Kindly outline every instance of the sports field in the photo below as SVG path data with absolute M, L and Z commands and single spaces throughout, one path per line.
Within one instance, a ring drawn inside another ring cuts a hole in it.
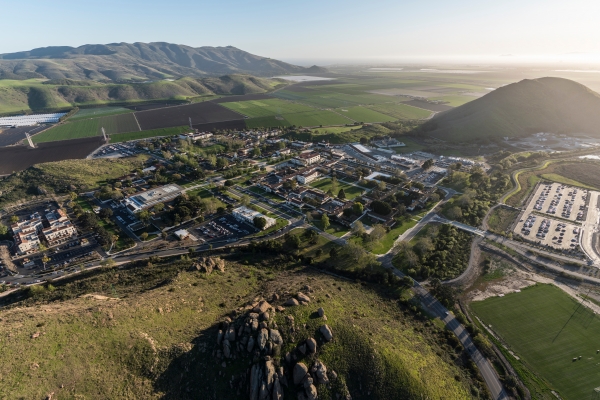
M 336 190 L 333 194 L 337 197 L 339 190 L 343 188 L 346 195 L 346 199 L 350 200 L 355 198 L 363 193 L 364 189 L 349 184 L 344 182 L 338 181 Z M 314 187 L 326 192 L 332 188 L 332 180 L 329 178 L 325 178 L 311 183 L 310 186 Z
M 600 355 L 597 351 L 600 347 L 600 319 L 591 311 L 578 303 L 554 285 L 537 285 L 524 289 L 519 293 L 515 293 L 471 303 L 472 310 L 503 339 L 520 358 L 525 366 L 542 378 L 565 399 L 578 400 L 591 398 L 593 388 L 600 386 Z
M 101 135 L 101 129 L 103 126 L 107 134 L 114 134 L 128 132 L 139 131 L 139 127 L 132 113 L 108 116 L 97 118 L 74 121 L 67 121 L 66 123 L 58 125 L 33 137 L 33 142 L 38 143 L 65 140 L 97 136 Z

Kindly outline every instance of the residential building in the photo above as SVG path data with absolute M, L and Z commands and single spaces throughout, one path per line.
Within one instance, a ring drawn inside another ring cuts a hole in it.
M 72 238 L 77 237 L 77 231 L 69 219 L 65 211 L 61 209 L 57 209 L 57 210 L 47 213 L 46 218 L 50 227 L 42 229 L 42 234 L 50 246 L 54 246 L 68 241 Z
M 30 216 L 28 220 L 18 222 L 11 225 L 11 230 L 12 228 L 15 243 L 19 253 L 24 254 L 35 251 L 40 247 L 40 241 L 37 234 L 44 227 L 40 215 L 36 212 Z
M 266 220 L 266 224 L 263 230 L 275 225 L 277 221 L 273 218 L 268 217 L 257 211 L 255 211 L 244 206 L 242 206 L 237 208 L 232 211 L 232 216 L 238 220 L 244 222 L 248 223 L 254 226 L 254 219 L 258 217 L 262 217 Z
M 319 171 L 316 169 L 313 169 L 306 171 L 296 176 L 296 180 L 301 184 L 307 184 L 317 179 L 320 175 Z
M 312 151 L 310 152 L 305 152 L 300 154 L 292 159 L 292 163 L 299 165 L 305 166 L 309 166 L 316 163 L 320 161 L 321 157 L 319 153 Z

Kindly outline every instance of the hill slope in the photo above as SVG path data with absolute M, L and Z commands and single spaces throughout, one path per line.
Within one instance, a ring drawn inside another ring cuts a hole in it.
M 121 43 L 85 45 L 76 48 L 65 46 L 40 48 L 28 51 L 0 55 L 0 79 L 27 79 L 34 78 L 112 81 L 121 81 L 155 79 L 186 76 L 197 77 L 244 73 L 260 76 L 273 76 L 278 74 L 314 72 L 319 69 L 301 67 L 276 60 L 251 54 L 231 46 L 223 47 L 193 47 L 162 42 L 142 43 Z
M 4 350 L 0 355 L 0 371 L 3 377 L 0 393 L 5 398 L 42 398 L 53 391 L 56 399 L 79 398 L 142 399 L 248 399 L 255 365 L 264 364 L 269 351 L 277 372 L 286 367 L 281 379 L 286 399 L 297 398 L 291 372 L 296 359 L 310 366 L 318 357 L 327 367 L 332 385 L 316 384 L 320 398 L 338 398 L 336 394 L 349 394 L 356 400 L 443 398 L 466 399 L 478 391 L 466 366 L 466 352 L 448 347 L 446 333 L 425 320 L 414 317 L 408 308 L 376 292 L 383 287 L 370 287 L 300 268 L 277 271 L 271 265 L 283 266 L 281 260 L 265 260 L 254 266 L 227 260 L 224 272 L 203 273 L 189 270 L 190 262 L 167 260 L 161 262 L 153 260 L 152 264 L 143 261 L 133 266 L 83 273 L 78 277 L 22 291 L 0 299 L 0 303 L 11 306 L 1 310 L 0 342 Z M 278 293 L 284 297 L 272 305 L 277 305 L 309 284 L 311 303 L 270 314 L 264 324 L 280 333 L 284 342 L 279 346 L 273 335 L 264 350 L 247 351 L 243 321 L 258 299 Z M 318 307 L 324 307 L 334 338 L 326 344 L 318 333 L 324 319 L 315 317 Z M 226 316 L 232 317 L 238 334 L 219 345 L 217 338 Z M 316 353 L 303 355 L 293 348 L 309 337 L 314 337 L 318 344 Z M 220 352 L 227 342 L 233 355 L 228 358 Z M 287 351 L 293 354 L 293 360 L 285 360 Z
M 499 88 L 484 96 L 454 109 L 438 114 L 423 126 L 430 135 L 453 142 L 464 142 L 477 140 L 500 139 L 504 137 L 521 137 L 540 132 L 561 133 L 567 134 L 584 133 L 600 137 L 600 95 L 575 81 L 559 78 L 547 77 L 532 80 L 528 79 Z
M 196 78 L 190 77 L 183 78 L 172 81 L 168 80 L 153 81 L 146 83 L 101 83 L 93 81 L 79 81 L 67 79 L 56 79 L 43 82 L 36 80 L 0 80 L 0 113 L 12 113 L 31 110 L 37 112 L 47 110 L 68 108 L 72 106 L 147 101 L 152 100 L 180 100 L 196 96 L 263 93 L 272 90 L 278 85 L 284 85 L 280 81 L 239 74 L 217 77 Z

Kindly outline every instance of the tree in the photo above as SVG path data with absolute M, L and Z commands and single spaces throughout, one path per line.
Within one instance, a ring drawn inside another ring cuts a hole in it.
M 317 237 L 318 236 L 317 232 L 313 229 L 308 229 L 304 231 L 303 236 L 306 239 L 310 241 L 311 241 Z
M 263 217 L 258 216 L 253 219 L 254 226 L 255 225 L 259 230 L 263 230 L 265 227 L 267 223 L 266 219 Z
M 41 257 L 41 262 L 42 260 L 44 270 L 46 269 L 46 265 L 51 259 L 48 255 L 44 253 L 42 259 Z
M 162 239 L 164 240 L 168 237 L 168 233 L 166 231 L 162 231 L 161 234 Z
M 218 169 L 222 169 L 226 168 L 229 164 L 229 162 L 227 159 L 220 157 L 216 160 L 216 166 Z
M 144 242 L 148 237 L 149 236 L 147 232 L 143 232 L 140 236 L 140 237 Z
M 114 259 L 111 258 L 107 258 L 100 262 L 100 264 L 102 267 L 109 268 L 115 265 L 115 263 Z
M 364 145 L 368 144 L 369 140 L 367 137 L 361 137 L 360 139 L 360 143 Z
M 434 163 L 433 159 L 428 159 L 422 164 L 422 168 L 423 170 L 427 170 L 433 166 L 434 164 Z
M 19 222 L 19 217 L 15 215 L 14 215 L 10 217 L 10 220 L 11 224 L 15 224 L 15 223 Z
M 78 197 L 77 193 L 71 192 L 70 191 L 69 196 L 71 200 L 72 201 L 73 201 Z
M 261 156 L 261 151 L 259 147 L 257 146 L 256 148 L 255 146 L 252 152 L 252 156 L 255 158 L 257 158 Z
M 384 202 L 377 200 L 376 200 L 371 203 L 371 207 L 375 213 L 379 214 L 380 215 L 387 215 L 391 213 L 392 209 L 390 205 Z
M 249 205 L 251 200 L 249 195 L 245 194 L 243 194 L 240 198 L 240 202 L 242 205 L 247 207 Z
M 359 202 L 355 202 L 352 207 L 352 211 L 353 211 L 355 215 L 360 215 L 363 213 L 364 209 L 364 208 L 363 204 Z
M 8 232 L 8 227 L 0 223 L 0 236 L 6 235 Z
M 330 225 L 330 221 L 328 215 L 325 213 L 323 213 L 321 219 L 321 221 L 323 226 L 323 230 L 326 230 Z
M 142 211 L 137 214 L 139 215 L 137 215 L 140 220 L 146 224 L 148 223 L 150 219 L 150 215 L 148 211 L 146 210 L 142 210 Z
M 158 203 L 153 207 L 154 211 L 159 212 L 163 211 L 165 207 L 165 204 L 163 203 Z
M 341 188 L 338 193 L 338 196 L 336 196 L 340 199 L 345 199 L 346 197 L 345 192 L 343 188 Z
M 446 216 L 451 219 L 455 220 L 461 218 L 462 216 L 462 211 L 460 207 L 456 206 L 455 206 L 446 211 Z
M 387 232 L 384 226 L 380 224 L 374 224 L 373 227 L 372 231 L 370 232 L 369 237 L 371 241 L 376 242 L 380 240 L 384 237 Z
M 360 237 L 364 235 L 366 231 L 362 222 L 360 221 L 356 221 L 352 226 L 352 234 L 357 237 Z
M 108 208 L 104 208 L 100 210 L 99 215 L 102 219 L 109 219 L 113 214 L 113 213 L 112 209 Z
M 291 235 L 293 234 L 286 233 L 285 237 L 284 238 L 284 242 L 287 247 L 294 249 L 298 249 L 300 245 L 300 238 L 296 235 Z

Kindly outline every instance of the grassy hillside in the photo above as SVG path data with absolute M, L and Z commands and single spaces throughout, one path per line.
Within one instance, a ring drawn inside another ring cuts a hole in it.
M 464 142 L 476 140 L 500 140 L 504 137 L 523 137 L 539 132 L 549 132 L 562 134 L 585 133 L 595 136 L 600 136 L 600 95 L 576 82 L 560 78 L 542 78 L 538 79 L 525 80 L 499 88 L 484 96 L 454 109 L 438 114 L 423 127 L 428 134 L 446 140 L 456 142 Z
M 265 93 L 282 84 L 280 81 L 244 75 L 228 75 L 214 78 L 182 78 L 174 81 L 162 80 L 143 83 L 105 84 L 91 81 L 79 82 L 60 80 L 45 82 L 39 79 L 19 80 L 0 80 L 0 114 L 24 112 L 39 112 L 53 110 L 67 109 L 73 106 L 89 106 L 107 104 L 134 104 L 139 102 L 157 100 L 182 100 L 200 97 L 217 95 Z
M 55 399 L 80 398 L 174 398 L 181 399 L 204 398 L 233 399 L 247 398 L 250 356 L 242 355 L 236 359 L 215 359 L 218 324 L 227 316 L 235 317 L 262 296 L 270 298 L 275 292 L 283 297 L 272 305 L 283 303 L 289 295 L 310 286 L 311 304 L 291 308 L 271 316 L 285 340 L 283 347 L 274 357 L 274 364 L 290 366 L 283 359 L 286 352 L 311 335 L 318 339 L 318 353 L 300 359 L 309 365 L 317 357 L 339 376 L 330 387 L 317 385 L 321 397 L 348 390 L 353 399 L 373 399 L 440 398 L 467 399 L 478 390 L 470 385 L 471 373 L 461 367 L 463 355 L 448 348 L 444 331 L 432 324 L 414 317 L 410 311 L 393 300 L 385 286 L 363 285 L 321 274 L 288 262 L 250 257 L 245 260 L 227 260 L 224 272 L 203 273 L 187 271 L 191 262 L 180 261 L 141 263 L 124 269 L 111 269 L 89 273 L 70 282 L 54 282 L 51 287 L 25 291 L 2 301 L 12 307 L 1 311 L 0 342 L 4 350 L 0 355 L 0 372 L 3 377 L 0 395 L 7 398 L 42 398 L 53 391 Z M 318 307 L 323 307 L 334 336 L 333 342 L 324 344 L 316 332 L 324 320 L 313 316 Z M 295 389 L 284 389 L 286 398 L 295 399 Z M 292 324 L 288 316 L 294 317 L 295 333 L 291 333 Z M 272 269 L 276 262 L 280 270 Z

